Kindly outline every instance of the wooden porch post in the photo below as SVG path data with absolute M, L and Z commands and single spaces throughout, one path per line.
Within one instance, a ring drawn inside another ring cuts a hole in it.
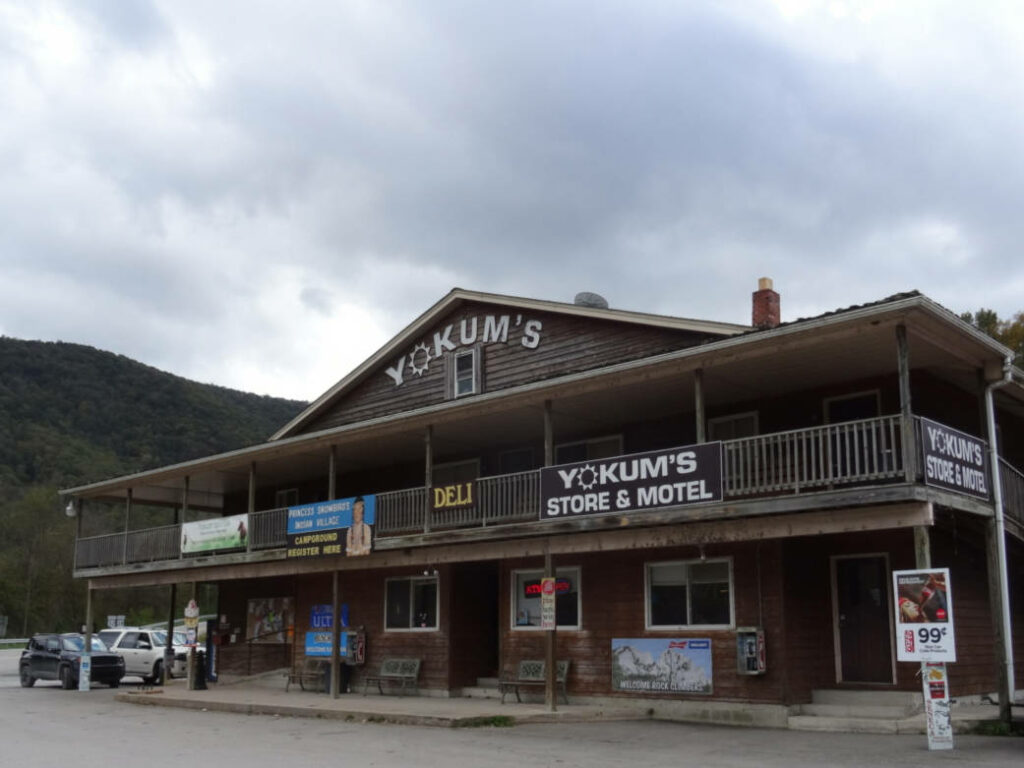
M 339 571 L 335 569 L 332 574 L 332 648 L 330 673 L 331 677 L 330 690 L 332 699 L 337 699 L 339 694 L 340 676 L 339 642 L 340 634 L 340 612 Z
M 557 674 L 555 649 L 556 645 L 557 619 L 557 610 L 556 612 L 555 629 L 546 631 L 545 660 L 545 703 L 548 711 L 555 712 L 557 708 L 556 678 Z M 544 578 L 554 578 L 554 571 L 549 542 L 545 542 Z
M 85 629 L 84 654 L 91 657 L 92 651 L 92 632 L 93 618 L 92 591 L 91 580 L 87 584 L 86 626 Z M 80 676 L 79 687 L 80 690 L 90 690 L 91 679 L 90 676 Z
M 255 512 L 256 480 L 256 466 L 255 462 L 250 462 L 249 468 L 248 487 L 247 510 L 250 515 Z
M 552 401 L 549 399 L 544 401 L 544 419 L 543 423 L 544 433 L 544 466 L 553 466 L 554 462 L 554 447 L 553 428 Z
M 434 461 L 433 456 L 433 429 L 432 425 L 427 425 L 425 432 L 425 483 L 424 504 L 424 524 L 423 529 L 425 533 L 430 531 L 431 494 L 432 480 L 432 469 Z
M 182 501 L 182 524 L 187 523 L 187 516 L 189 499 L 190 481 L 190 476 L 186 475 L 184 479 Z
M 555 657 L 557 622 L 556 617 L 556 628 L 545 632 L 546 636 L 545 649 L 545 703 L 548 710 L 552 712 L 557 711 L 556 677 L 557 673 Z M 544 438 L 545 466 L 554 466 L 554 441 L 553 432 L 552 401 L 548 398 L 544 403 Z M 545 542 L 544 577 L 549 578 L 555 577 L 549 542 Z
M 906 328 L 904 324 L 900 324 L 896 328 L 899 388 L 901 415 L 901 444 L 903 456 L 906 483 L 911 484 L 915 482 L 916 478 L 917 451 L 911 400 L 909 353 Z
M 174 659 L 173 642 L 173 638 L 175 618 L 176 584 L 172 583 L 170 586 L 170 597 L 168 606 L 167 623 L 167 632 L 164 655 L 164 662 L 162 668 L 162 679 L 159 683 L 163 684 L 169 676 Z
M 698 368 L 694 372 L 695 413 L 696 425 L 696 443 L 702 443 L 706 442 L 706 430 L 705 411 L 703 381 L 703 369 Z
M 122 560 L 123 565 L 127 565 L 128 539 L 131 508 L 132 510 L 133 488 L 128 488 L 126 493 L 125 516 L 125 521 L 123 545 Z

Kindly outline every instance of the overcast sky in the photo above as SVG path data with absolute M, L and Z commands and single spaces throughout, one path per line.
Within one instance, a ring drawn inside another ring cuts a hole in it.
M 565 301 L 584 290 L 602 293 L 612 307 L 746 323 L 758 276 L 774 277 L 786 321 L 916 288 L 957 312 L 985 306 L 1009 316 L 1024 307 L 1024 7 L 1019 2 L 790 0 L 459 2 L 146 0 L 0 0 L 0 335 L 90 344 L 199 381 L 297 399 L 314 399 L 453 287 Z

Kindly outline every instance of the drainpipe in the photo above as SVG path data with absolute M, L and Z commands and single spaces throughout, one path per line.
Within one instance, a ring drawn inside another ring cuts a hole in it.
M 1002 378 L 988 384 L 985 390 L 985 404 L 993 489 L 996 560 L 1001 618 L 1001 638 L 1002 642 L 1001 677 L 999 682 L 1000 719 L 1008 725 L 1011 721 L 1011 703 L 1015 695 L 1015 676 L 1012 637 L 1004 521 L 1004 513 L 993 399 L 993 391 L 1011 382 L 1012 376 L 1011 368 L 1012 360 L 1008 356 L 1003 363 Z

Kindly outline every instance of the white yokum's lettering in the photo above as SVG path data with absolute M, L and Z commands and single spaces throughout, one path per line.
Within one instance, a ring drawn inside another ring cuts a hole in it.
M 446 353 L 477 344 L 508 344 L 511 336 L 518 336 L 519 343 L 524 349 L 533 350 L 540 346 L 543 322 L 535 319 L 524 319 L 522 315 L 515 315 L 503 314 L 464 317 L 435 331 L 426 339 L 417 344 L 384 371 L 397 387 L 404 383 L 406 370 L 419 378 L 428 371 L 431 361 L 440 358 Z

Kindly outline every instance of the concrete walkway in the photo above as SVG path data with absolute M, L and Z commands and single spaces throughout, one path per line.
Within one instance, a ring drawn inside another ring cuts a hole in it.
M 210 683 L 207 690 L 189 691 L 183 680 L 172 680 L 166 686 L 122 691 L 116 695 L 117 700 L 136 704 L 252 714 L 256 714 L 455 727 L 505 721 L 509 723 L 574 722 L 610 720 L 648 720 L 643 710 L 575 704 L 558 704 L 557 712 L 548 712 L 543 704 L 500 703 L 497 699 L 477 698 L 447 698 L 443 697 L 346 693 L 333 700 L 328 694 L 303 691 L 295 685 L 285 693 L 285 676 L 278 673 L 249 679 Z
M 332 700 L 328 694 L 304 691 L 296 686 L 285 692 L 285 674 L 276 672 L 250 678 L 223 679 L 218 683 L 210 683 L 207 690 L 189 691 L 184 680 L 171 680 L 166 686 L 119 691 L 116 696 L 117 700 L 134 704 L 250 714 L 331 719 L 351 721 L 456 727 L 493 723 L 514 724 L 528 723 L 645 720 L 650 717 L 644 708 L 591 703 L 558 704 L 557 712 L 549 712 L 543 704 L 509 702 L 505 704 L 494 698 L 449 698 L 430 696 L 388 695 L 349 693 Z M 790 717 L 790 729 L 859 733 L 925 734 L 926 724 L 923 713 L 889 717 L 845 717 Z M 981 721 L 998 721 L 998 706 L 985 704 L 953 706 L 951 712 L 955 732 L 970 733 Z M 687 716 L 672 719 L 691 720 Z

